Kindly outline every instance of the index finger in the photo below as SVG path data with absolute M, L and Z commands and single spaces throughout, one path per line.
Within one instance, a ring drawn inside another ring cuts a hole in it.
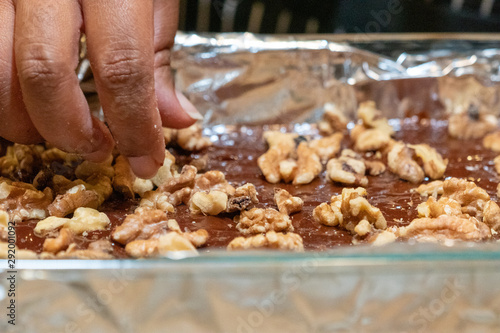
M 119 150 L 122 154 L 128 157 L 133 170 L 140 177 L 151 177 L 163 163 L 165 146 L 162 131 L 162 125 L 156 101 L 154 86 L 154 47 L 153 2 L 141 0 L 83 0 L 82 4 L 86 32 L 88 39 L 88 54 L 94 74 L 97 88 L 104 113 Z

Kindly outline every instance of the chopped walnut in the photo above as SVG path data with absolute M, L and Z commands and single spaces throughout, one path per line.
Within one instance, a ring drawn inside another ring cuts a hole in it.
M 484 112 L 480 112 L 475 105 L 471 104 L 468 111 L 450 116 L 449 120 L 448 131 L 450 135 L 455 138 L 467 140 L 480 138 L 497 129 L 497 118 L 492 114 L 488 114 Z
M 431 196 L 436 197 L 443 194 L 443 181 L 437 180 L 429 183 L 420 185 L 416 190 L 420 195 L 425 197 L 427 196 Z
M 51 216 L 38 222 L 34 230 L 35 234 L 43 236 L 60 228 L 65 227 L 72 231 L 75 234 L 81 234 L 87 232 L 98 230 L 103 230 L 111 223 L 107 215 L 91 208 L 80 207 L 75 210 L 72 219 Z
M 38 190 L 33 186 L 29 184 L 20 182 L 12 182 L 4 178 L 0 178 L 0 209 L 7 211 L 12 221 L 22 221 L 32 219 L 44 219 L 47 215 L 47 208 L 53 199 L 52 192 L 48 187 L 43 192 Z
M 237 237 L 230 242 L 227 248 L 230 251 L 241 250 L 264 249 L 262 248 L 299 252 L 303 252 L 303 241 L 299 234 L 290 232 L 285 234 L 281 233 L 277 233 L 274 231 L 270 231 L 263 234 L 255 235 L 247 238 L 241 237 Z
M 361 102 L 358 108 L 357 113 L 358 118 L 362 121 L 363 125 L 368 128 L 374 128 L 386 133 L 391 137 L 394 133 L 394 129 L 388 123 L 386 118 L 382 117 L 382 113 L 380 110 L 376 109 L 376 105 L 374 101 Z
M 404 238 L 414 238 L 420 241 L 442 241 L 450 239 L 469 241 L 477 241 L 486 239 L 491 237 L 491 232 L 489 227 L 485 224 L 472 217 L 453 216 L 447 215 L 442 215 L 436 218 L 419 218 L 412 221 L 408 226 L 398 228 L 397 233 L 398 236 Z
M 350 135 L 354 142 L 354 149 L 361 152 L 377 150 L 381 149 L 387 145 L 388 145 L 391 139 L 389 133 L 382 131 L 378 129 L 367 129 L 361 125 L 356 125 L 351 131 Z
M 414 150 L 416 155 L 422 159 L 423 163 L 423 168 L 426 175 L 433 179 L 438 179 L 442 177 L 446 169 L 448 163 L 448 159 L 443 159 L 441 155 L 433 148 L 426 144 L 419 144 L 417 145 L 409 145 L 407 146 Z
M 182 148 L 189 151 L 196 151 L 201 150 L 208 147 L 212 145 L 212 143 L 209 138 L 203 137 L 202 132 L 202 128 L 200 124 L 194 124 L 188 128 L 182 129 L 177 129 L 163 128 L 163 131 L 166 144 L 176 143 Z
M 293 180 L 293 185 L 309 184 L 313 179 L 317 177 L 322 170 L 322 165 L 318 156 L 314 151 L 314 150 L 310 148 L 306 142 L 301 142 L 297 149 L 298 160 L 297 158 L 297 172 Z
M 255 204 L 259 202 L 257 195 L 258 194 L 254 185 L 250 183 L 244 185 L 236 188 L 234 195 L 229 197 L 226 210 L 228 212 L 232 212 L 245 210 L 249 208 Z
M 294 139 L 299 135 L 292 133 L 282 133 L 278 131 L 266 131 L 263 135 L 269 146 L 268 151 L 259 157 L 257 162 L 260 169 L 269 183 L 277 183 L 281 180 L 280 167 L 280 162 L 287 159 L 294 151 L 296 145 Z
M 124 247 L 127 254 L 135 258 L 142 258 L 166 256 L 171 252 L 184 251 L 193 254 L 197 254 L 197 251 L 195 247 L 187 238 L 176 232 L 170 232 L 157 238 L 135 240 L 129 243 Z
M 53 202 L 48 206 L 48 210 L 50 215 L 59 217 L 63 217 L 72 213 L 79 207 L 87 207 L 97 209 L 99 205 L 99 196 L 96 191 L 90 190 L 86 190 L 85 185 L 78 185 L 68 190 L 66 193 L 57 196 Z
M 489 227 L 496 232 L 500 232 L 500 207 L 495 202 L 490 200 L 486 204 L 484 208 L 483 215 L 483 222 Z
M 198 248 L 206 244 L 207 241 L 209 236 L 208 232 L 204 229 L 200 229 L 195 231 L 190 232 L 186 232 L 182 233 L 183 237 L 190 241 L 194 246 Z
M 424 172 L 417 162 L 413 158 L 413 150 L 411 149 L 405 144 L 401 142 L 395 142 L 392 146 L 388 154 L 387 161 L 388 159 L 388 166 L 391 171 L 396 174 L 402 179 L 409 181 L 413 183 L 418 183 L 422 182 L 425 176 Z
M 195 167 L 196 167 L 199 172 L 202 172 L 207 170 L 209 159 L 209 155 L 207 154 L 205 154 L 201 156 L 201 157 L 193 159 L 191 161 L 189 164 Z
M 182 169 L 180 174 L 167 180 L 167 181 L 158 188 L 163 192 L 173 193 L 185 187 L 189 187 L 193 186 L 195 178 L 198 170 L 194 167 L 189 165 L 185 165 Z
M 166 213 L 161 210 L 142 209 L 137 211 L 133 214 L 128 215 L 124 220 L 122 224 L 116 227 L 111 234 L 111 238 L 121 244 L 126 244 L 134 240 L 140 240 L 147 239 L 156 234 L 160 234 L 167 229 L 167 220 Z
M 339 152 L 341 147 L 341 142 L 343 138 L 343 133 L 335 133 L 333 134 L 319 139 L 311 140 L 309 143 L 309 147 L 319 156 L 322 163 L 325 163 Z
M 421 217 L 435 218 L 441 215 L 462 215 L 462 208 L 459 202 L 447 197 L 443 197 L 438 200 L 435 199 L 435 197 L 430 197 L 427 201 L 422 203 L 417 206 L 418 216 Z
M 50 168 L 46 167 L 42 167 L 42 168 L 37 174 L 33 180 L 33 185 L 36 189 L 41 190 L 45 189 L 47 187 L 53 187 L 52 180 L 55 174 Z
M 443 186 L 443 196 L 444 196 L 457 201 L 462 207 L 462 213 L 480 218 L 485 205 L 490 199 L 488 193 L 483 189 L 472 182 L 469 182 L 463 179 L 451 178 L 444 181 Z
M 57 161 L 61 162 L 69 166 L 75 166 L 82 162 L 82 158 L 76 154 L 67 153 L 57 148 L 49 148 L 41 152 L 41 158 L 44 164 L 49 166 L 52 162 Z
M 126 157 L 122 155 L 120 155 L 115 158 L 114 171 L 115 175 L 113 179 L 113 186 L 114 190 L 122 194 L 126 198 L 134 198 L 135 194 L 133 193 L 135 192 L 133 187 L 136 176 L 134 174 Z
M 290 217 L 271 208 L 262 209 L 264 208 L 253 208 L 247 211 L 242 211 L 240 215 L 234 218 L 235 223 L 237 223 L 236 228 L 244 235 L 263 233 L 271 230 L 278 231 L 292 232 L 294 230 Z
M 346 184 L 358 185 L 365 186 L 368 184 L 368 180 L 365 175 L 366 169 L 364 161 L 354 157 L 353 156 L 352 152 L 356 157 L 355 153 L 348 149 L 344 149 L 340 157 L 332 159 L 327 163 L 327 174 L 330 180 L 341 183 Z
M 196 214 L 213 215 L 217 215 L 222 212 L 226 210 L 228 199 L 228 195 L 221 191 L 210 191 L 209 193 L 201 192 L 195 192 L 192 196 L 189 203 L 189 208 L 192 214 Z
M 275 189 L 274 194 L 274 200 L 278 208 L 279 212 L 284 214 L 289 215 L 293 213 L 301 211 L 304 203 L 301 198 L 292 196 L 289 192 L 283 189 Z
M 170 194 L 156 190 L 154 191 L 150 191 L 146 192 L 139 203 L 139 207 L 146 207 L 155 210 L 161 210 L 165 212 L 171 212 L 171 213 L 175 211 L 174 206 L 169 200 Z
M 500 152 L 500 131 L 496 131 L 492 133 L 485 136 L 483 140 L 483 146 L 487 149 L 489 149 L 495 152 Z
M 201 192 L 220 191 L 225 193 L 228 195 L 234 195 L 236 189 L 226 181 L 224 173 L 219 171 L 213 170 L 197 176 L 195 180 L 194 185 L 193 192 Z
M 377 229 L 387 229 L 387 222 L 379 209 L 371 205 L 364 196 L 366 196 L 366 190 L 360 187 L 355 189 L 351 188 L 344 188 L 341 195 L 336 196 L 332 196 L 330 204 L 324 202 L 314 209 L 313 216 L 316 221 L 327 226 L 334 226 L 338 225 L 349 231 L 353 234 L 365 234 L 367 227 L 366 222 L 363 222 L 360 227 L 356 228 L 361 221 L 365 220 Z
M 29 145 L 15 144 L 11 146 L 8 146 L 5 155 L 0 158 L 0 172 L 1 176 L 7 177 L 13 180 L 25 181 L 29 181 L 32 176 L 37 173 L 41 165 L 41 152 L 43 151 L 43 147 L 38 145 Z
M 43 244 L 43 251 L 49 252 L 55 254 L 59 252 L 67 249 L 69 245 L 73 242 L 74 234 L 70 229 L 63 227 L 60 231 L 58 236 L 55 238 L 46 238 Z
M 3 240 L 7 240 L 8 236 L 8 225 L 9 219 L 10 221 L 9 215 L 6 211 L 2 210 L 0 210 L 0 241 Z
M 323 119 L 318 123 L 318 127 L 322 133 L 327 134 L 331 134 L 337 131 L 345 131 L 348 121 L 348 120 L 344 113 L 339 109 L 338 109 L 336 105 L 332 103 L 326 103 L 324 106 L 325 112 L 324 110 Z
M 376 232 L 372 234 L 369 235 L 366 239 L 367 242 L 374 246 L 381 246 L 392 243 L 396 241 L 397 237 L 393 231 L 388 229 L 380 232 Z
M 167 150 L 165 150 L 165 157 L 163 165 L 160 167 L 156 175 L 151 179 L 154 184 L 159 187 L 160 186 L 165 183 L 170 179 L 174 177 L 176 173 L 175 166 L 175 157 Z
M 88 250 L 92 251 L 105 253 L 112 254 L 113 252 L 113 247 L 110 241 L 106 239 L 101 239 L 90 243 L 88 247 Z
M 112 165 L 113 160 L 113 156 L 111 154 L 104 162 L 100 163 L 96 163 L 88 161 L 84 161 L 76 167 L 75 172 L 76 177 L 83 180 L 87 180 L 88 178 L 97 174 L 100 174 L 111 179 L 115 176 L 115 171 Z

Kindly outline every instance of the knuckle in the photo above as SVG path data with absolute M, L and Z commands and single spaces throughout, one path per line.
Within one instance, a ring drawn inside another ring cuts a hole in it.
M 20 81 L 25 85 L 32 89 L 38 90 L 43 88 L 44 90 L 49 89 L 56 89 L 60 87 L 74 74 L 69 65 L 63 60 L 58 60 L 58 56 L 56 52 L 51 51 L 46 48 L 34 45 L 23 50 L 18 56 L 18 73 Z
M 137 87 L 138 84 L 144 84 L 153 79 L 153 67 L 141 51 L 132 49 L 126 50 L 120 49 L 122 50 L 116 50 L 104 52 L 100 60 L 98 61 L 96 70 L 100 79 L 106 88 L 116 91 Z

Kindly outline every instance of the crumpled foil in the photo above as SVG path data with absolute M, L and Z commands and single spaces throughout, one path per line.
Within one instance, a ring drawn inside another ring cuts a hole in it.
M 366 332 L 498 332 L 500 327 L 500 251 L 497 244 L 455 244 L 451 247 L 433 244 L 395 244 L 382 247 L 344 247 L 329 252 L 296 254 L 269 252 L 240 253 L 212 252 L 193 258 L 169 258 L 150 260 L 75 261 L 45 261 L 17 260 L 16 327 L 7 323 L 7 306 L 10 301 L 7 264 L 4 260 L 0 267 L 0 306 L 3 310 L 0 332 Z M 499 51 L 497 42 L 485 40 L 449 40 L 437 37 L 431 40 L 414 40 L 404 35 L 396 38 L 361 40 L 355 35 L 340 42 L 336 36 L 260 36 L 249 34 L 202 35 L 179 33 L 172 61 L 177 87 L 184 92 L 204 115 L 205 125 L 224 124 L 254 124 L 314 121 L 321 115 L 325 102 L 335 103 L 352 117 L 360 100 L 373 99 L 386 116 L 395 117 L 435 111 L 431 116 L 439 117 L 441 113 L 460 112 L 472 105 L 499 114 Z M 77 71 L 83 88 L 91 104 L 97 105 L 94 86 L 88 63 L 84 58 Z

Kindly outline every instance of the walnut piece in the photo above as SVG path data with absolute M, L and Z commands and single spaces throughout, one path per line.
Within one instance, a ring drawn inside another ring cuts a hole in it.
M 402 179 L 406 180 L 412 183 L 418 183 L 422 182 L 425 177 L 424 172 L 420 166 L 413 158 L 413 150 L 408 147 L 407 145 L 402 142 L 395 142 L 392 146 L 388 154 L 387 160 L 390 171 L 398 175 Z
M 323 138 L 312 140 L 309 143 L 309 147 L 319 156 L 322 163 L 326 163 L 330 159 L 334 157 L 340 150 L 341 146 L 341 142 L 343 138 L 343 134 L 338 132 Z
M 100 174 L 111 179 L 115 176 L 115 171 L 112 165 L 113 160 L 113 156 L 111 154 L 104 162 L 100 163 L 96 163 L 88 161 L 84 161 L 76 167 L 75 172 L 76 177 L 83 180 L 87 180 L 88 178 L 97 174 Z
M 281 179 L 287 183 L 289 183 L 293 181 L 297 173 L 298 165 L 296 160 L 290 158 L 285 160 L 280 161 L 279 166 L 279 173 L 281 177 Z
M 466 140 L 480 138 L 497 129 L 497 120 L 495 116 L 484 112 L 480 112 L 476 106 L 471 104 L 468 111 L 450 116 L 449 120 L 448 131 L 451 137 Z
M 351 130 L 350 135 L 354 143 L 354 149 L 357 151 L 366 151 L 379 150 L 389 144 L 394 131 L 392 127 L 388 124 L 387 119 L 382 117 L 380 111 L 376 109 L 375 103 L 371 101 L 360 103 L 358 110 L 358 117 L 362 123 L 357 125 Z
M 344 149 L 342 152 L 340 157 L 332 159 L 327 163 L 327 174 L 330 180 L 345 184 L 365 186 L 368 184 L 368 178 L 365 176 L 366 170 L 365 162 L 361 159 L 357 158 L 357 154 L 349 149 Z
M 255 204 L 259 203 L 259 199 L 257 197 L 257 191 L 254 185 L 250 183 L 246 184 L 236 188 L 234 195 L 229 197 L 226 210 L 228 212 L 232 212 L 246 210 L 251 207 Z
M 46 238 L 43 244 L 43 251 L 49 252 L 55 254 L 59 252 L 67 249 L 69 245 L 73 242 L 74 234 L 70 229 L 64 227 L 59 231 L 59 235 L 55 238 Z
M 486 191 L 472 182 L 469 182 L 463 179 L 451 178 L 444 181 L 443 186 L 443 196 L 444 196 L 457 201 L 462 207 L 462 213 L 481 218 L 484 207 L 490 199 L 490 197 Z
M 310 148 L 306 142 L 301 142 L 297 149 L 298 160 L 297 158 L 297 171 L 293 180 L 293 185 L 309 184 L 313 179 L 317 177 L 322 170 L 322 165 L 318 156 L 313 149 Z
M 500 131 L 496 131 L 492 133 L 487 135 L 483 138 L 483 146 L 487 149 L 489 149 L 495 152 L 500 152 Z
M 13 180 L 24 181 L 30 181 L 33 176 L 37 173 L 41 165 L 41 152 L 43 151 L 43 147 L 39 145 L 29 145 L 16 144 L 8 146 L 5 155 L 0 158 L 0 175 Z
M 261 171 L 269 183 L 277 183 L 281 180 L 280 167 L 280 163 L 288 158 L 295 150 L 295 138 L 299 135 L 292 133 L 282 133 L 278 131 L 265 131 L 263 136 L 269 146 L 269 150 L 258 158 L 258 165 Z
M 495 169 L 498 174 L 500 174 L 500 155 L 496 157 L 495 157 L 493 161 L 494 163 Z
M 500 208 L 496 202 L 490 200 L 486 204 L 483 211 L 483 222 L 489 227 L 496 232 L 500 232 Z
M 442 197 L 438 200 L 435 199 L 435 197 L 429 197 L 427 201 L 422 203 L 417 206 L 418 216 L 423 217 L 434 218 L 443 215 L 462 215 L 462 208 L 459 202 L 450 198 L 446 197 Z
M 224 173 L 219 171 L 213 170 L 197 176 L 195 180 L 193 189 L 193 193 L 199 192 L 203 192 L 218 191 L 226 193 L 228 195 L 234 195 L 236 189 L 226 181 Z
M 124 245 L 134 240 L 141 240 L 148 239 L 154 235 L 163 233 L 167 228 L 167 217 L 165 212 L 161 210 L 141 209 L 129 215 L 124 219 L 123 223 L 115 228 L 110 237 L 117 242 Z
M 53 202 L 48 206 L 48 210 L 50 215 L 59 217 L 63 217 L 72 213 L 79 207 L 85 207 L 97 209 L 99 205 L 99 197 L 98 193 L 92 190 L 87 190 L 83 184 L 77 185 L 70 189 L 66 193 L 57 196 Z
M 330 204 L 323 203 L 316 207 L 313 212 L 313 218 L 320 223 L 329 226 L 334 226 L 338 225 L 354 234 L 365 235 L 367 232 L 367 228 L 374 228 L 382 230 L 387 228 L 387 223 L 383 215 L 379 209 L 371 205 L 365 197 L 367 194 L 364 188 L 359 187 L 355 189 L 351 188 L 344 188 L 341 194 L 336 196 L 332 196 Z M 362 222 L 362 223 L 357 229 L 357 227 Z
M 202 128 L 200 124 L 196 123 L 187 128 L 183 129 L 177 129 L 163 128 L 164 137 L 167 145 L 169 144 L 176 143 L 182 148 L 189 151 L 196 151 L 201 150 L 208 147 L 212 145 L 212 143 L 209 138 L 203 137 L 202 132 Z
M 244 235 L 263 233 L 271 230 L 276 231 L 292 232 L 294 230 L 290 217 L 271 208 L 262 209 L 264 208 L 253 208 L 247 211 L 242 211 L 240 215 L 234 218 L 235 223 L 237 223 L 236 228 Z
M 437 180 L 433 181 L 426 184 L 421 184 L 416 190 L 422 197 L 431 196 L 436 197 L 443 194 L 443 181 Z
M 383 162 L 374 160 L 364 160 L 365 168 L 366 166 L 366 171 L 369 175 L 373 176 L 377 176 L 385 172 L 386 168 L 385 164 Z
M 324 106 L 324 110 L 323 119 L 318 123 L 318 127 L 322 133 L 328 135 L 333 133 L 336 131 L 345 131 L 348 121 L 347 117 L 344 114 L 335 104 L 331 103 L 326 103 Z
M 285 234 L 281 233 L 277 233 L 274 231 L 270 231 L 263 234 L 259 234 L 246 238 L 242 237 L 238 237 L 232 240 L 226 248 L 230 251 L 241 250 L 264 249 L 264 248 L 298 252 L 303 252 L 303 241 L 299 234 L 289 232 Z
M 419 218 L 412 221 L 408 226 L 398 228 L 396 235 L 402 238 L 414 238 L 420 241 L 442 241 L 450 239 L 469 241 L 475 241 L 484 240 L 491 237 L 491 232 L 489 227 L 485 224 L 472 217 L 466 217 L 450 215 L 442 215 L 436 218 Z
M 9 215 L 6 211 L 2 210 L 0 210 L 0 241 L 3 240 L 7 240 L 8 236 L 8 225 L 9 219 L 10 221 Z
M 189 202 L 189 208 L 192 214 L 217 215 L 222 212 L 227 210 L 226 209 L 228 201 L 228 195 L 221 191 L 217 191 L 215 190 L 208 193 L 202 192 L 195 192 L 192 196 Z
M 443 159 L 441 155 L 433 148 L 426 144 L 418 144 L 416 145 L 409 145 L 407 146 L 414 150 L 416 155 L 422 159 L 423 163 L 423 168 L 426 175 L 433 179 L 437 179 L 442 178 L 446 169 L 448 163 L 448 159 Z
M 127 158 L 122 155 L 118 155 L 115 160 L 114 169 L 115 176 L 113 179 L 113 186 L 114 190 L 122 194 L 126 198 L 130 199 L 135 197 L 134 190 L 134 182 L 136 177 L 133 172 L 131 168 Z
M 284 214 L 289 215 L 293 213 L 301 211 L 304 203 L 302 199 L 298 197 L 292 196 L 287 190 L 275 188 L 274 193 L 274 200 L 278 208 L 279 212 Z
M 7 211 L 9 213 L 10 219 L 16 222 L 33 219 L 44 219 L 47 215 L 47 208 L 53 199 L 52 192 L 48 187 L 43 192 L 38 190 L 33 186 L 29 184 L 20 182 L 13 182 L 5 178 L 0 178 L 0 209 Z
M 160 191 L 164 192 L 173 193 L 185 187 L 192 187 L 197 173 L 197 169 L 190 165 L 185 165 L 182 169 L 180 174 L 167 180 L 166 182 L 159 186 Z
M 145 258 L 166 256 L 171 252 L 183 251 L 194 255 L 198 253 L 195 247 L 187 238 L 176 232 L 170 232 L 157 238 L 135 240 L 128 243 L 125 248 L 126 253 L 132 257 L 137 258 Z
M 139 207 L 145 207 L 154 210 L 161 210 L 165 212 L 169 212 L 173 213 L 175 210 L 174 205 L 170 201 L 170 194 L 162 192 L 158 190 L 150 191 L 146 192 L 139 203 Z
M 161 166 L 156 174 L 151 180 L 155 186 L 160 186 L 165 183 L 170 179 L 175 176 L 176 173 L 175 158 L 168 150 L 165 150 L 165 156 L 163 165 Z
M 39 221 L 34 229 L 35 234 L 42 236 L 44 236 L 51 232 L 65 226 L 75 234 L 80 234 L 87 232 L 98 230 L 103 230 L 111 223 L 107 215 L 91 208 L 80 207 L 75 210 L 72 219 L 52 216 Z
M 102 251 L 93 249 L 79 249 L 75 243 L 71 243 L 65 251 L 58 252 L 55 256 L 51 256 L 51 254 L 47 252 L 43 252 L 41 255 L 42 260 L 43 259 L 84 259 L 101 260 L 114 259 L 113 255 L 107 252 Z

